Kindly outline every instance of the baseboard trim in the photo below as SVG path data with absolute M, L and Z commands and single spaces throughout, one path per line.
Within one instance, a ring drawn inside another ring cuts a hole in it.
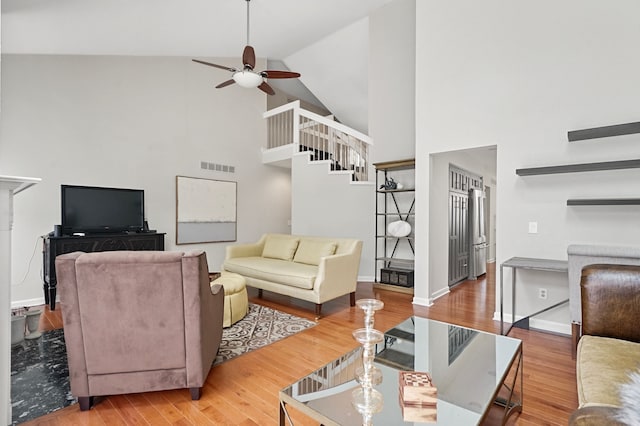
M 428 307 L 433 305 L 432 301 L 431 300 L 427 298 L 428 299 L 418 297 L 414 297 L 412 301 L 412 304 L 422 306 Z
M 563 323 L 533 318 L 529 318 L 529 325 L 530 329 L 564 335 L 571 336 L 571 325 Z M 507 328 L 512 323 L 510 314 L 505 314 L 504 316 L 505 328 Z M 493 321 L 500 321 L 500 312 L 494 312 Z M 516 321 L 526 317 L 516 315 Z
M 17 301 L 12 301 L 11 304 L 11 309 L 17 309 L 25 307 L 39 306 L 45 304 L 44 296 L 39 298 L 28 299 Z
M 450 293 L 450 289 L 449 287 L 445 287 L 435 292 L 430 299 L 432 303 L 439 298 L 444 296 Z

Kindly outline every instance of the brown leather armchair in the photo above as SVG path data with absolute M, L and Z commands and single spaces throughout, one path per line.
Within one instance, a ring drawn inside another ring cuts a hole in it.
M 603 264 L 587 265 L 582 270 L 581 281 L 582 329 L 577 351 L 576 370 L 579 408 L 574 412 L 569 420 L 570 426 L 586 426 L 623 425 L 618 419 L 619 410 L 623 408 L 619 395 L 620 385 L 627 382 L 629 373 L 636 370 L 640 364 L 640 329 L 638 325 L 640 318 L 640 266 Z
M 210 287 L 206 254 L 202 252 L 113 251 L 93 253 L 71 253 L 56 257 L 56 267 L 68 360 L 72 395 L 78 397 L 81 410 L 89 410 L 95 396 L 121 394 L 182 388 L 190 388 L 192 399 L 200 399 L 201 390 L 217 353 L 222 335 L 224 292 L 221 286 Z

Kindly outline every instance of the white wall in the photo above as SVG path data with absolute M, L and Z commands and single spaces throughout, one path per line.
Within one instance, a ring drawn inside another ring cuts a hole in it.
M 566 199 L 574 197 L 638 197 L 639 170 L 630 170 L 524 177 L 515 176 L 515 168 L 637 158 L 640 154 L 640 135 L 568 143 L 566 131 L 636 121 L 640 119 L 640 86 L 636 83 L 640 70 L 640 57 L 636 54 L 640 31 L 637 21 L 640 5 L 635 0 L 621 0 L 614 4 L 593 0 L 582 0 L 525 2 L 456 0 L 447 2 L 433 1 L 416 2 L 416 71 L 416 115 L 416 147 L 418 184 L 428 185 L 431 178 L 430 153 L 488 145 L 497 145 L 497 265 L 513 256 L 567 259 L 567 245 L 577 243 L 637 246 L 640 239 L 638 206 L 566 207 Z M 551 273 L 521 276 L 517 302 L 519 313 L 533 312 L 540 301 L 534 297 L 537 286 L 549 285 L 549 302 L 566 295 L 566 285 Z M 434 275 L 428 271 L 446 267 L 429 256 L 429 264 L 417 264 L 416 280 L 424 280 Z M 418 192 L 417 212 L 421 222 L 430 220 L 428 210 L 423 207 L 429 200 L 428 189 Z M 562 325 L 568 331 L 568 307 L 540 318 Z M 528 221 L 537 221 L 539 234 L 528 234 Z M 430 249 L 419 246 L 421 257 Z M 429 282 L 429 288 L 437 288 L 439 283 Z
M 363 241 L 363 245 L 359 273 L 359 281 L 373 281 L 374 273 L 374 254 L 373 237 L 375 230 L 375 194 L 374 185 L 370 182 L 351 182 L 351 175 L 345 172 L 330 172 L 329 162 L 309 162 L 307 154 L 295 154 L 292 160 L 292 188 L 291 192 L 292 206 L 292 215 L 291 234 L 334 237 L 355 238 Z
M 368 87 L 367 62 L 367 56 L 369 36 L 368 31 L 368 18 L 363 18 L 310 45 L 285 58 L 284 61 L 288 68 L 302 74 L 300 80 L 340 122 L 361 132 L 367 134 Z M 353 72 L 354 69 L 361 72 Z
M 374 11 L 369 17 L 369 134 L 373 140 L 370 159 L 374 163 L 415 158 L 416 149 L 415 126 L 415 0 L 395 0 Z M 426 245 L 427 228 L 421 227 L 419 216 L 415 216 L 414 231 L 415 264 L 423 262 L 418 255 L 417 246 Z M 407 188 L 417 188 L 416 173 L 410 170 L 411 182 L 403 182 Z M 404 250 L 398 257 L 409 257 L 413 255 L 404 243 L 399 249 Z M 419 293 L 422 286 L 426 287 L 426 281 L 415 280 L 414 292 Z M 375 243 L 373 230 L 371 236 L 371 244 Z
M 265 145 L 265 122 L 262 118 L 266 103 L 263 92 L 232 86 L 219 90 L 214 85 L 228 78 L 228 73 L 191 62 L 189 58 L 135 57 L 2 55 L 2 114 L 0 156 L 0 174 L 42 177 L 42 183 L 24 194 L 16 208 L 13 234 L 12 301 L 17 306 L 43 302 L 41 271 L 41 236 L 51 231 L 60 221 L 60 184 L 74 184 L 145 189 L 146 217 L 151 228 L 166 233 L 165 246 L 166 250 L 188 250 L 201 248 L 207 251 L 210 270 L 219 270 L 227 243 L 175 245 L 175 176 L 180 175 L 232 181 L 238 181 L 238 242 L 256 241 L 263 232 L 287 232 L 290 213 L 290 177 L 287 170 L 261 165 L 261 147 Z M 200 161 L 236 166 L 234 174 L 200 169 Z M 218 59 L 213 62 L 232 64 L 236 59 Z
M 396 0 L 372 12 L 369 19 L 369 134 L 374 141 L 371 157 L 371 163 L 414 158 L 416 141 L 415 134 L 415 46 L 415 14 L 416 0 Z

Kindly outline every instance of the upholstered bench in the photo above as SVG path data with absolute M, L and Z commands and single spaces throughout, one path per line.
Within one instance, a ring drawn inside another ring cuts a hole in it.
M 245 317 L 248 311 L 248 298 L 246 288 L 246 279 L 237 273 L 223 272 L 220 277 L 211 282 L 211 285 L 218 284 L 222 285 L 224 289 L 224 310 L 223 327 L 229 327 Z

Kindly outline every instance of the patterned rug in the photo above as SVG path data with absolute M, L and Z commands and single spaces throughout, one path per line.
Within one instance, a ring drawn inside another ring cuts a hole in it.
M 223 330 L 223 335 L 218 354 L 212 365 L 218 365 L 235 357 L 275 342 L 281 339 L 297 333 L 315 325 L 312 321 L 256 304 L 250 304 L 247 316 L 230 327 Z
M 76 399 L 70 393 L 69 377 L 63 329 L 45 332 L 39 339 L 25 341 L 11 348 L 11 379 L 12 425 L 16 425 L 52 412 L 75 403 Z M 223 335 L 218 355 L 214 361 L 214 366 L 230 360 L 235 357 L 270 344 L 314 326 L 314 322 L 260 305 L 250 304 L 247 316 L 232 326 L 223 330 Z

